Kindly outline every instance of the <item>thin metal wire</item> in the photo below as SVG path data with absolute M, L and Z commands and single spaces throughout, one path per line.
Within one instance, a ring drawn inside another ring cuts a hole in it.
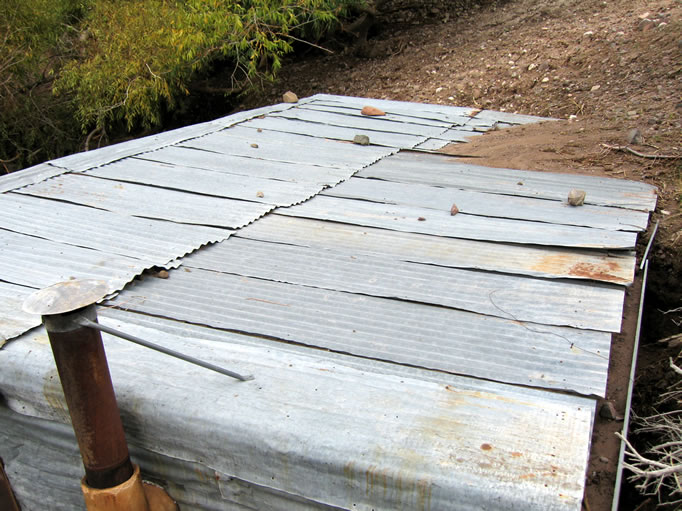
M 171 356 L 185 361 L 242 381 L 247 381 L 255 379 L 253 375 L 242 375 L 229 370 L 181 353 L 150 342 L 118 330 L 92 321 L 81 316 L 78 320 L 78 324 L 101 331 Z

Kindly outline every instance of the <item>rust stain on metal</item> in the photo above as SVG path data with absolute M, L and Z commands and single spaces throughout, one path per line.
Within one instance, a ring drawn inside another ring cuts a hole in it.
M 86 472 L 86 481 L 91 488 L 107 488 L 119 485 L 131 477 L 133 470 L 100 334 L 95 330 L 87 328 L 79 328 L 69 332 L 48 332 L 59 375 Z
M 482 443 L 480 447 L 482 450 L 489 451 L 493 449 L 492 445 L 491 445 L 488 443 Z
M 531 270 L 553 274 L 566 274 L 572 276 L 602 281 L 617 283 L 627 283 L 631 280 L 623 276 L 627 272 L 618 262 L 605 260 L 599 263 L 585 262 L 577 262 L 578 258 L 574 255 L 570 254 L 555 254 L 542 257 L 539 263 L 532 266 Z

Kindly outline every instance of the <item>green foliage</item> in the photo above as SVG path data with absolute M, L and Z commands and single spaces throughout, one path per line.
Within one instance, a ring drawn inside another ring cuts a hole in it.
M 181 96 L 189 94 L 191 82 L 210 72 L 214 66 L 230 66 L 231 72 L 227 88 L 237 91 L 259 80 L 272 78 L 280 67 L 282 57 L 292 50 L 292 42 L 300 40 L 313 41 L 335 28 L 339 18 L 364 0 L 244 0 L 97 0 L 92 3 L 81 27 L 81 57 L 70 62 L 65 66 L 55 84 L 55 92 L 74 95 L 78 118 L 84 130 L 106 127 L 123 121 L 129 129 L 159 125 L 165 110 L 172 110 Z
M 64 38 L 66 27 L 75 20 L 84 6 L 81 0 L 3 0 L 0 16 L 0 124 L 0 162 L 5 169 L 19 167 L 57 155 L 74 136 L 73 122 L 69 113 L 72 108 L 63 101 L 54 101 L 50 93 L 51 81 L 63 58 L 68 56 L 69 50 Z

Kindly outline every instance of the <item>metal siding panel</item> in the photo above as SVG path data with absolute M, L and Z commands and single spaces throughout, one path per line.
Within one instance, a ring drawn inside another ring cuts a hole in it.
M 554 200 L 566 200 L 570 190 L 576 188 L 587 191 L 586 204 L 621 207 L 649 211 L 655 209 L 656 199 L 656 188 L 648 184 L 611 178 L 604 178 L 581 175 L 494 168 L 462 163 L 456 157 L 418 152 L 402 152 L 386 158 L 372 166 L 361 171 L 357 176 L 412 183 L 418 183 L 503 194 L 542 198 Z
M 444 211 L 450 211 L 453 204 L 457 205 L 460 214 L 464 214 L 500 218 L 526 220 L 544 223 L 581 226 L 612 230 L 639 231 L 646 229 L 649 213 L 634 210 L 586 205 L 582 207 L 573 207 L 564 202 L 462 190 L 454 188 L 432 186 L 415 183 L 400 183 L 374 179 L 352 178 L 332 188 L 324 191 L 322 195 L 413 206 Z
M 241 126 L 258 129 L 278 131 L 345 141 L 352 141 L 356 135 L 365 135 L 369 137 L 371 144 L 400 148 L 411 148 L 423 141 L 425 137 L 419 136 L 382 132 L 335 126 L 317 124 L 290 119 L 273 117 L 268 117 L 261 119 L 254 119 Z
M 588 279 L 630 285 L 634 276 L 635 258 L 633 253 L 620 254 L 571 249 L 562 249 L 505 244 L 432 236 L 292 217 L 276 215 L 270 215 L 239 231 L 239 236 L 254 239 L 304 246 L 330 248 L 352 254 L 357 252 L 388 257 L 396 260 L 409 261 L 459 268 L 466 268 L 552 278 L 567 278 Z
M 128 215 L 146 218 L 153 218 L 183 223 L 228 228 L 238 228 L 247 224 L 271 210 L 271 205 L 199 195 L 149 186 L 113 181 L 75 174 L 61 176 L 21 189 L 17 193 L 67 201 Z
M 375 146 L 362 146 L 346 142 L 335 141 L 308 136 L 267 130 L 260 132 L 254 129 L 238 126 L 183 143 L 182 147 L 189 147 L 217 152 L 225 154 L 268 160 L 343 168 L 360 169 L 392 153 L 394 149 Z M 257 148 L 251 145 L 257 143 Z
M 391 120 L 383 116 L 359 116 L 301 108 L 295 108 L 272 115 L 272 117 L 279 117 L 312 123 L 366 130 L 373 132 L 398 133 L 422 137 L 437 136 L 446 129 L 440 126 L 429 126 L 422 124 L 415 124 L 408 122 Z
M 419 150 L 434 151 L 439 150 L 451 143 L 447 140 L 438 139 L 434 138 L 430 138 L 414 147 Z
M 0 195 L 0 215 L 3 219 L 1 228 L 62 243 L 95 249 L 106 253 L 123 255 L 147 261 L 151 261 L 153 265 L 163 265 L 176 258 L 186 254 L 205 244 L 225 239 L 230 235 L 230 231 L 200 226 L 191 226 L 122 215 L 102 210 L 36 197 L 11 193 Z
M 87 175 L 114 180 L 138 183 L 183 191 L 281 206 L 287 206 L 301 202 L 318 193 L 322 187 L 312 183 L 298 183 L 244 176 L 167 164 L 158 163 L 134 158 L 128 158 L 103 167 L 87 171 Z
M 289 509 L 299 509 L 300 500 L 345 508 L 416 509 L 422 504 L 433 509 L 580 510 L 595 401 L 479 381 L 460 386 L 442 373 L 436 382 L 359 370 L 331 361 L 321 352 L 299 355 L 277 349 L 208 341 L 199 334 L 190 339 L 104 317 L 102 322 L 175 349 L 233 367 L 248 367 L 257 380 L 242 384 L 105 335 L 105 343 L 124 424 L 133 445 L 180 460 L 179 472 L 196 468 L 207 475 L 205 486 L 230 477 L 290 496 Z M 11 408 L 52 420 L 66 421 L 63 399 L 56 379 L 51 352 L 42 333 L 26 336 L 0 352 L 0 362 L 12 370 L 0 372 L 0 388 Z M 26 419 L 27 436 L 41 436 L 51 457 L 63 449 L 73 454 L 73 443 L 60 447 L 66 437 L 61 433 L 40 435 Z M 163 475 L 166 468 L 163 460 L 151 458 L 150 472 Z M 199 501 L 191 508 L 210 509 L 211 502 Z M 20 451 L 26 464 L 31 451 Z M 232 491 L 225 491 L 221 498 L 231 498 Z M 228 483 L 219 489 L 231 490 Z M 6 412 L 0 418 L 6 424 Z
M 197 168 L 243 176 L 271 179 L 282 181 L 305 183 L 312 183 L 318 185 L 332 185 L 347 177 L 349 173 L 346 168 L 336 168 L 280 162 L 240 156 L 234 156 L 213 152 L 175 146 L 142 155 L 140 159 L 147 161 L 153 161 L 192 168 Z
M 357 253 L 352 255 L 327 249 L 317 249 L 250 240 L 234 236 L 227 242 L 208 247 L 183 259 L 183 266 L 326 289 L 440 305 L 498 317 L 545 324 L 615 332 L 620 332 L 624 290 L 619 288 L 573 282 L 553 281 L 493 273 L 464 270 L 405 262 Z
M 306 202 L 297 206 L 279 209 L 278 213 L 284 215 L 326 220 L 338 222 L 400 231 L 474 240 L 507 242 L 511 243 L 584 248 L 617 249 L 632 249 L 636 245 L 636 233 L 510 219 L 486 217 L 464 214 L 451 215 L 449 210 L 439 210 L 408 206 L 378 203 L 324 196 L 317 196 Z
M 181 269 L 172 272 L 168 280 L 150 279 L 131 285 L 110 302 L 123 308 L 205 325 L 265 336 L 356 355 L 506 382 L 568 390 L 589 394 L 604 395 L 611 337 L 608 333 L 522 323 L 451 309 L 272 282 L 196 269 L 186 272 Z

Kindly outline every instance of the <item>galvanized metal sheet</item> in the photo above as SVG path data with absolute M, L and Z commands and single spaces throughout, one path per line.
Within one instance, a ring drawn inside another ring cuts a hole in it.
M 342 168 L 360 169 L 392 153 L 395 149 L 375 146 L 362 146 L 354 144 L 289 133 L 267 130 L 261 132 L 247 127 L 238 126 L 183 143 L 182 147 L 191 147 L 226 154 L 267 160 Z
M 419 117 L 427 119 L 434 119 L 459 124 L 464 120 L 469 117 L 472 112 L 476 113 L 476 109 L 469 107 L 463 107 L 444 105 L 398 101 L 324 94 L 316 94 L 300 102 L 305 104 L 341 106 L 360 108 L 366 105 L 370 105 L 379 108 L 388 113 Z
M 306 103 L 298 106 L 296 109 L 328 112 L 366 118 L 361 112 L 362 107 L 352 106 L 336 105 L 332 103 L 321 103 L 316 102 L 312 103 Z M 451 121 L 445 121 L 421 117 L 413 115 L 407 115 L 386 112 L 382 118 L 388 120 L 413 124 L 418 124 L 445 128 L 449 128 L 455 123 Z M 471 118 L 468 116 L 462 116 L 459 120 L 459 124 L 463 125 Z M 367 106 L 371 106 L 373 100 L 368 100 Z
M 105 344 L 123 421 L 135 455 L 168 485 L 170 494 L 193 509 L 221 509 L 233 503 L 249 503 L 235 494 L 254 488 L 250 498 L 256 509 L 270 509 L 263 493 L 268 490 L 278 491 L 287 509 L 348 508 L 387 510 L 420 508 L 465 510 L 479 508 L 545 510 L 580 509 L 595 401 L 432 373 L 438 381 L 418 377 L 427 371 L 399 377 L 366 368 L 359 370 L 318 351 L 304 355 L 269 347 L 233 343 L 234 334 L 192 328 L 192 338 L 104 316 L 102 322 L 168 347 L 232 367 L 242 367 L 257 375 L 253 382 L 241 383 L 105 335 Z M 1 365 L 11 369 L 0 373 L 0 389 L 11 409 L 58 422 L 67 422 L 65 406 L 44 331 L 8 345 L 0 354 Z M 42 438 L 48 459 L 59 458 L 57 453 L 66 452 L 71 467 L 76 464 L 73 442 L 65 444 L 66 430 L 33 419 L 17 418 L 2 410 L 0 436 L 23 426 L 28 446 Z M 27 487 L 35 452 L 16 443 L 12 435 L 0 447 L 12 475 L 20 476 L 19 498 L 25 498 L 28 491 L 49 491 L 49 486 Z M 197 468 L 208 476 L 202 485 L 181 483 L 197 476 L 181 473 Z M 78 485 L 62 490 L 65 481 L 60 481 L 59 492 L 79 492 Z M 154 452 L 181 462 L 149 457 Z M 229 482 L 233 477 L 245 483 L 242 487 Z
M 68 169 L 55 166 L 49 163 L 43 163 L 35 166 L 8 174 L 0 176 L 0 193 L 2 193 L 36 183 L 63 173 L 68 172 Z
M 323 187 L 314 183 L 299 183 L 239 175 L 155 162 L 134 158 L 128 158 L 109 165 L 87 171 L 88 175 L 114 180 L 144 184 L 220 197 L 230 198 L 281 206 L 288 206 L 306 200 L 320 191 Z
M 487 217 L 464 214 L 451 215 L 450 209 L 440 210 L 418 207 L 388 204 L 324 196 L 317 196 L 302 204 L 289 208 L 279 209 L 278 214 L 333 221 L 392 230 L 474 240 L 582 248 L 621 249 L 631 249 L 636 246 L 636 233 L 529 221 Z
M 345 353 L 500 381 L 600 395 L 604 394 L 611 337 L 609 333 L 523 323 L 446 308 L 273 282 L 197 269 L 188 272 L 174 270 L 168 280 L 149 279 L 141 283 L 133 283 L 111 302 L 122 308 L 230 330 L 265 336 Z
M 533 116 L 521 114 L 488 110 L 482 110 L 475 115 L 473 119 L 496 122 L 500 122 L 517 125 L 541 122 L 546 121 L 557 120 L 554 118 Z
M 212 121 L 193 125 L 113 145 L 90 151 L 78 153 L 54 160 L 51 163 L 57 166 L 64 167 L 74 171 L 80 171 L 99 166 L 131 156 L 154 150 L 190 139 L 208 134 L 243 121 L 252 117 L 286 109 L 294 106 L 289 104 L 281 104 L 235 114 Z
M 540 279 L 486 272 L 480 272 L 399 261 L 390 258 L 359 253 L 351 255 L 333 250 L 304 247 L 251 240 L 233 236 L 229 241 L 206 248 L 183 259 L 183 266 L 318 288 L 439 305 L 504 318 L 545 324 L 615 332 L 620 332 L 624 290 L 619 287 Z
M 321 124 L 373 131 L 407 134 L 422 137 L 437 136 L 445 130 L 442 126 L 430 126 L 423 124 L 416 124 L 400 121 L 389 120 L 384 116 L 360 116 L 300 108 L 295 108 L 274 114 L 271 117 L 280 117 L 308 122 L 316 124 Z
M 423 141 L 425 137 L 421 136 L 376 131 L 312 123 L 279 117 L 266 117 L 262 119 L 254 119 L 242 124 L 242 126 L 258 129 L 278 131 L 345 141 L 352 141 L 356 135 L 364 135 L 368 136 L 371 144 L 400 148 L 411 148 Z
M 2 279 L 7 282 L 34 288 L 42 288 L 60 282 L 76 279 L 94 279 L 107 281 L 111 291 L 119 289 L 150 265 L 148 262 L 119 255 L 108 254 L 100 251 L 61 243 L 16 233 L 0 229 L 0 267 L 2 267 Z
M 564 202 L 463 190 L 446 187 L 439 187 L 414 183 L 401 183 L 372 179 L 352 178 L 328 190 L 322 191 L 324 195 L 392 204 L 399 204 L 443 211 L 450 211 L 453 204 L 457 206 L 461 214 L 500 218 L 526 220 L 545 223 L 581 226 L 612 230 L 639 231 L 646 229 L 649 215 L 647 212 L 626 209 L 586 205 L 582 207 L 573 207 Z
M 594 280 L 629 285 L 634 277 L 635 258 L 633 253 L 623 254 L 571 249 L 564 249 L 504 244 L 417 234 L 271 214 L 238 232 L 241 237 L 312 247 L 329 248 L 351 254 L 361 253 L 379 255 L 396 260 L 418 262 L 456 268 L 466 268 L 551 278 L 571 278 Z
M 419 183 L 502 194 L 541 198 L 555 200 L 566 200 L 570 189 L 581 189 L 586 191 L 585 204 L 620 207 L 648 211 L 652 211 L 656 204 L 656 188 L 644 183 L 611 178 L 605 178 L 581 175 L 493 168 L 463 163 L 454 157 L 420 152 L 402 152 L 383 159 L 376 164 L 360 172 L 358 176 L 413 183 Z
M 438 136 L 439 139 L 443 139 L 447 140 L 451 142 L 466 142 L 470 141 L 473 137 L 480 136 L 482 133 L 473 129 L 472 129 L 465 126 L 457 128 L 448 130 Z
M 219 153 L 188 148 L 171 146 L 154 152 L 144 154 L 139 157 L 147 160 L 193 168 L 197 168 L 249 177 L 271 179 L 290 182 L 311 183 L 318 185 L 333 185 L 348 177 L 349 171 L 344 168 L 338 168 L 280 162 L 240 156 L 232 156 Z
M 124 214 L 146 218 L 153 218 L 183 223 L 228 228 L 238 228 L 249 223 L 272 209 L 271 205 L 245 201 L 206 196 L 149 186 L 114 181 L 75 174 L 64 175 L 18 190 L 18 193 L 66 201 Z
M 88 207 L 13 193 L 0 195 L 0 216 L 3 220 L 1 228 L 62 243 L 99 250 L 105 253 L 122 255 L 147 261 L 152 265 L 161 266 L 176 258 L 186 254 L 205 244 L 226 239 L 231 231 L 199 226 L 192 226 L 126 216 Z
M 439 150 L 451 143 L 451 141 L 434 138 L 430 138 L 414 147 L 414 149 L 422 150 L 431 151 Z
M 25 313 L 22 308 L 23 301 L 36 289 L 0 281 L 0 347 L 1 349 L 8 340 L 20 335 L 24 332 L 41 324 L 41 317 L 36 315 Z

